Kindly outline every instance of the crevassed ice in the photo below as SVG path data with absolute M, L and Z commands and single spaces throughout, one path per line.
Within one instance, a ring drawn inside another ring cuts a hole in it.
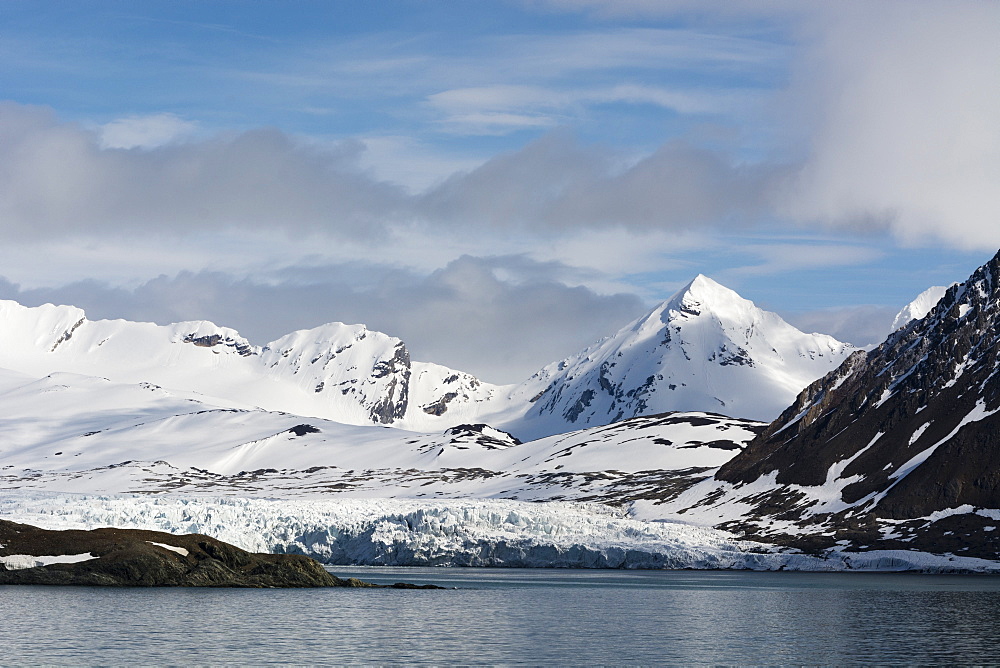
M 820 556 L 776 552 L 774 547 L 742 540 L 722 531 L 676 523 L 638 521 L 604 505 L 563 502 L 530 503 L 501 500 L 417 501 L 397 499 L 281 500 L 226 498 L 173 498 L 169 497 L 54 495 L 14 493 L 0 496 L 0 514 L 17 521 L 49 528 L 92 528 L 98 526 L 150 529 L 177 533 L 202 532 L 251 551 L 305 553 L 329 564 L 391 565 L 440 565 L 624 568 L 674 568 L 835 571 L 840 570 L 962 570 L 999 572 L 1000 564 L 971 558 L 949 558 L 913 552 L 852 553 L 832 551 Z

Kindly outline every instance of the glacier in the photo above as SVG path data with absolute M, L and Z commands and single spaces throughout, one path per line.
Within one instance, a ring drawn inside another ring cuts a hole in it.
M 492 499 L 440 501 L 393 499 L 327 499 L 303 500 L 120 495 L 79 495 L 48 493 L 0 493 L 0 514 L 10 520 L 51 529 L 88 529 L 102 526 L 147 529 L 177 533 L 204 533 L 250 551 L 305 554 L 331 565 L 523 567 L 657 569 L 706 569 L 846 571 L 1000 572 L 1000 564 L 979 559 L 903 551 L 845 552 L 831 550 L 816 556 L 744 540 L 724 531 L 672 522 L 637 520 L 625 510 L 594 503 L 556 502 L 534 503 Z

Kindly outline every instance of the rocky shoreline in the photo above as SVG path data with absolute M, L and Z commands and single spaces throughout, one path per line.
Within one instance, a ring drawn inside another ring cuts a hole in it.
M 320 563 L 303 555 L 252 553 L 202 534 L 179 535 L 147 530 L 106 528 L 87 530 L 52 531 L 0 519 L 0 584 L 103 586 L 289 588 L 327 587 L 426 589 L 441 589 L 433 585 L 415 585 L 404 583 L 377 585 L 353 578 L 341 579 L 327 572 Z

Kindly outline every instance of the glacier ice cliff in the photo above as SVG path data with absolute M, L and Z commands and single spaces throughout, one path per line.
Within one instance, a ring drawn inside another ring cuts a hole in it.
M 1000 564 L 979 559 L 900 551 L 853 553 L 832 551 L 813 556 L 740 539 L 723 531 L 669 522 L 652 522 L 633 519 L 624 512 L 598 504 L 561 502 L 531 503 L 502 500 L 419 501 L 390 499 L 292 500 L 121 495 L 75 495 L 36 493 L 6 493 L 0 497 L 0 517 L 53 529 L 110 526 L 210 535 L 250 551 L 306 554 L 330 565 L 536 567 L 658 569 L 671 568 L 834 571 L 853 570 L 955 572 L 1000 572 Z

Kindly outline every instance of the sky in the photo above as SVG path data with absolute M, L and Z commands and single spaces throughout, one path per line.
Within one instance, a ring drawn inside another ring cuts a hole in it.
M 91 317 L 169 322 L 204 319 L 237 329 L 257 345 L 329 321 L 361 323 L 405 340 L 413 358 L 463 369 L 491 382 L 515 382 L 619 329 L 702 272 L 802 328 L 865 346 L 883 339 L 896 311 L 926 288 L 962 280 L 1000 249 L 1000 2 L 871 0 L 839 2 L 646 0 L 384 0 L 379 2 L 299 1 L 6 0 L 0 7 L 0 297 L 31 305 L 48 302 L 80 305 Z

